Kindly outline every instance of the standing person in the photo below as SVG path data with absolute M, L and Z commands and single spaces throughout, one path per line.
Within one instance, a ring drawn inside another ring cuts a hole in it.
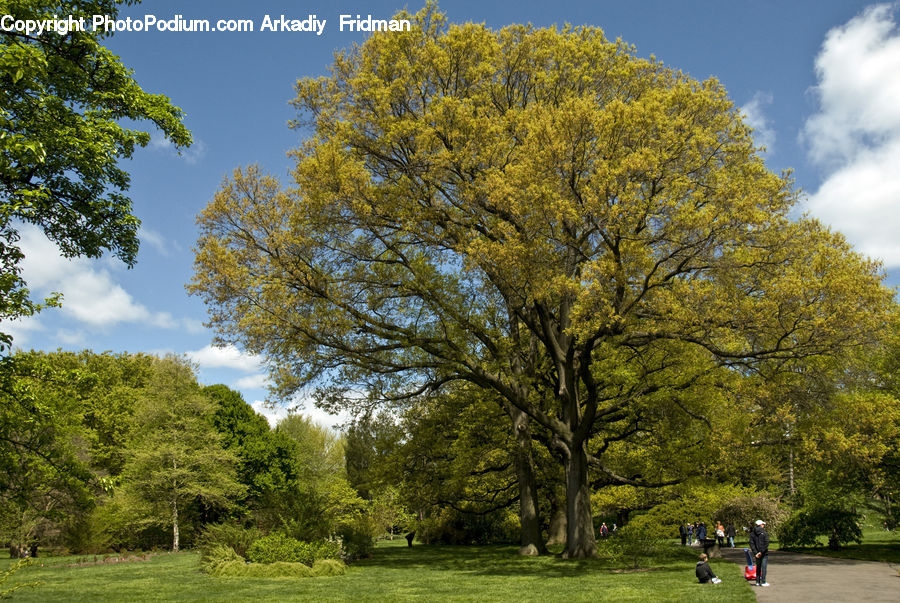
M 697 540 L 701 542 L 707 538 L 707 528 L 704 522 L 699 522 L 697 528 Z
M 750 535 L 750 545 L 751 551 L 756 561 L 757 572 L 756 573 L 756 586 L 770 586 L 766 579 L 767 565 L 769 542 L 769 536 L 765 529 L 766 523 L 762 520 L 757 520 L 753 529 Z
M 688 533 L 688 529 L 684 522 L 682 522 L 679 527 L 679 534 L 681 541 L 681 546 L 686 546 L 687 542 Z
M 606 538 L 608 535 L 609 531 L 607 526 L 604 521 L 601 526 L 600 531 L 601 538 Z
M 715 534 L 718 546 L 720 547 L 724 546 L 725 536 L 725 529 L 721 521 L 717 521 L 715 530 Z
M 736 531 L 733 522 L 729 522 L 726 527 L 726 536 L 731 548 L 735 548 L 734 539 L 736 535 Z

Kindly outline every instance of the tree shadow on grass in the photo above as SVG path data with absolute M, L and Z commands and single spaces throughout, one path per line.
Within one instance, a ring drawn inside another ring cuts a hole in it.
M 630 570 L 601 558 L 578 560 L 568 560 L 552 555 L 536 557 L 525 557 L 517 554 L 517 546 L 418 545 L 413 547 L 389 547 L 377 549 L 371 558 L 357 562 L 360 567 L 377 567 L 388 570 L 406 571 L 411 570 L 444 571 L 455 573 L 488 576 L 530 576 L 544 578 L 583 576 L 587 572 L 596 572 L 665 571 L 673 568 L 661 568 Z
M 780 549 L 776 554 L 783 553 L 787 554 L 791 553 L 805 555 L 803 563 L 824 565 L 835 564 L 845 564 L 875 562 L 900 563 L 900 545 L 884 545 L 880 544 L 870 545 L 865 544 L 859 545 L 854 544 L 845 546 L 837 551 L 833 551 L 823 547 L 793 547 Z

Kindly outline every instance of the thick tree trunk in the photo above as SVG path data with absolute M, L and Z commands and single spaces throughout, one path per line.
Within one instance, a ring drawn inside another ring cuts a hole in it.
M 548 531 L 547 546 L 565 545 L 566 541 L 566 533 L 567 525 L 565 504 L 563 504 L 554 496 L 551 500 L 551 517 Z
M 515 407 L 509 406 L 508 410 L 513 422 L 513 431 L 516 439 L 515 464 L 519 488 L 520 512 L 520 532 L 521 546 L 518 554 L 525 555 L 537 555 L 546 553 L 546 547 L 541 534 L 537 495 L 537 486 L 535 477 L 532 450 L 532 442 L 527 415 Z
M 566 548 L 562 557 L 571 559 L 593 557 L 596 553 L 597 547 L 593 525 L 588 477 L 588 461 L 583 445 L 573 446 L 566 460 L 566 483 L 567 505 Z

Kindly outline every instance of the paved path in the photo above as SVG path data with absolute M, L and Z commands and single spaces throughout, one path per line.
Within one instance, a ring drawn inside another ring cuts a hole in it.
M 900 602 L 900 566 L 887 563 L 833 558 L 776 551 L 771 551 L 767 572 L 768 587 L 754 587 L 758 603 L 791 603 L 843 601 Z M 746 562 L 742 549 L 723 549 L 723 557 L 744 566 Z

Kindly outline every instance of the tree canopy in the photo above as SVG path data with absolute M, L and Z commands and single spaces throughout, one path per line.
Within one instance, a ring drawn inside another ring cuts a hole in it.
M 313 384 L 323 404 L 358 405 L 363 390 L 370 400 L 404 400 L 459 379 L 488 390 L 542 431 L 566 467 L 567 557 L 581 557 L 595 553 L 589 487 L 592 470 L 613 483 L 638 485 L 669 480 L 663 463 L 657 475 L 620 472 L 606 461 L 622 441 L 650 451 L 663 440 L 652 436 L 662 420 L 675 416 L 702 423 L 706 392 L 725 391 L 731 379 L 773 366 L 790 373 L 812 359 L 838 355 L 870 339 L 882 325 L 891 294 L 882 286 L 879 266 L 853 252 L 843 238 L 810 218 L 789 219 L 797 195 L 788 177 L 767 170 L 739 113 L 717 80 L 697 81 L 587 27 L 542 30 L 517 24 L 496 31 L 477 24 L 451 25 L 431 6 L 415 16 L 413 32 L 372 36 L 363 44 L 337 55 L 329 75 L 297 84 L 298 123 L 313 132 L 296 152 L 295 187 L 287 189 L 255 168 L 236 170 L 201 215 L 193 290 L 203 298 L 221 338 L 268 357 L 283 396 Z
M 21 251 L 17 245 L 21 223 L 35 224 L 58 245 L 64 256 L 98 257 L 107 249 L 130 266 L 137 260 L 139 220 L 133 215 L 131 201 L 126 195 L 130 177 L 120 166 L 120 161 L 131 157 L 136 147 L 148 145 L 151 134 L 123 125 L 125 121 L 148 122 L 177 147 L 189 146 L 192 137 L 182 123 L 183 113 L 163 95 L 145 93 L 118 57 L 103 46 L 104 31 L 72 31 L 62 35 L 52 30 L 39 34 L 4 29 L 0 34 L 0 319 L 29 315 L 41 307 L 30 299 L 20 274 Z M 11 0 L 4 3 L 4 12 L 18 19 L 48 19 L 63 15 L 103 14 L 115 19 L 123 2 L 115 0 L 66 1 L 32 0 Z M 0 343 L 10 344 L 9 335 L 0 335 Z

